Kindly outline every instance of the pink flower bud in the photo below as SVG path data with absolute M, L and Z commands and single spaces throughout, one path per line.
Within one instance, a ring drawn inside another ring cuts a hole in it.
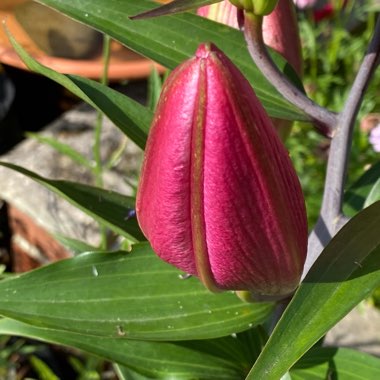
M 263 37 L 265 44 L 271 47 L 279 53 L 288 61 L 299 76 L 302 76 L 303 67 L 302 51 L 297 18 L 294 6 L 291 0 L 280 0 L 272 13 L 263 19 Z
M 293 68 L 298 75 L 302 78 L 303 70 L 303 65 L 302 50 L 296 13 L 292 0 L 279 0 L 274 11 L 263 19 L 263 37 L 265 44 L 266 44 L 275 50 L 285 58 Z M 273 124 L 281 139 L 285 141 L 289 134 L 293 123 L 288 120 L 276 119 L 272 119 Z
M 307 243 L 307 227 L 304 201 L 301 188 L 287 151 L 277 136 L 267 115 L 249 83 L 229 59 L 213 45 L 203 44 L 198 49 L 195 56 L 181 64 L 168 78 L 163 89 L 148 140 L 137 197 L 137 216 L 142 230 L 156 252 L 160 257 L 183 271 L 196 276 L 211 290 L 247 290 L 259 297 L 269 297 L 280 298 L 293 292 L 299 282 L 306 255 Z

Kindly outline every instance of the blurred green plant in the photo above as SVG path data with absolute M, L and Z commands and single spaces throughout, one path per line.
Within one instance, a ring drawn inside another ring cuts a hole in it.
M 311 12 L 298 12 L 304 60 L 304 84 L 309 96 L 318 103 L 330 109 L 337 111 L 342 108 L 363 57 L 364 52 L 373 31 L 376 15 L 372 10 L 373 1 L 361 2 L 349 1 L 346 8 L 341 10 L 342 1 L 334 1 L 335 11 L 331 17 L 317 22 Z M 320 137 L 310 125 L 304 123 L 296 122 L 287 143 L 288 148 L 301 181 L 303 188 L 308 211 L 309 225 L 313 226 L 317 220 L 323 192 L 325 169 L 329 148 L 329 140 Z M 380 109 L 380 71 L 378 70 L 375 74 L 364 99 L 354 131 L 352 151 L 348 169 L 347 188 L 351 185 L 380 158 L 379 154 L 374 152 L 368 140 L 368 132 L 358 128 L 361 119 L 366 115 Z

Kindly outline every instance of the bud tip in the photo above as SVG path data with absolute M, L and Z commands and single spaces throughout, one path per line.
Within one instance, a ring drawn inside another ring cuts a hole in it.
M 212 50 L 214 50 L 214 46 L 212 43 L 208 42 L 206 43 L 202 43 L 198 48 L 195 55 L 196 55 L 197 58 L 203 59 L 207 59 L 209 56 Z

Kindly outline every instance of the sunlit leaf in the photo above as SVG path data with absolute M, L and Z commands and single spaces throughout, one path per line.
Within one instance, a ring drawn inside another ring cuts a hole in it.
M 101 223 L 123 236 L 134 241 L 146 240 L 143 235 L 134 216 L 129 217 L 130 211 L 134 212 L 135 204 L 135 198 L 126 196 L 116 192 L 74 182 L 59 180 L 53 180 L 45 178 L 33 172 L 19 166 L 10 163 L 0 162 L 0 165 L 16 171 L 28 177 L 51 190 L 77 207 Z
M 85 335 L 124 339 L 176 340 L 202 339 L 219 337 L 245 330 L 264 321 L 272 311 L 274 305 L 267 303 L 250 304 L 242 302 L 235 294 L 228 292 L 215 294 L 207 291 L 197 278 L 181 279 L 179 271 L 161 260 L 154 254 L 148 244 L 134 245 L 132 252 L 89 253 L 52 264 L 12 279 L 0 281 L 0 314 L 15 319 L 38 326 L 70 331 Z
M 289 104 L 263 76 L 251 60 L 242 34 L 237 30 L 190 13 L 184 13 L 143 20 L 131 21 L 129 17 L 151 9 L 158 4 L 147 0 L 90 0 L 38 0 L 42 3 L 52 7 L 80 21 L 106 33 L 135 51 L 167 67 L 172 69 L 189 57 L 193 56 L 199 44 L 208 41 L 212 41 L 229 56 L 242 71 L 251 83 L 267 111 L 271 116 L 293 120 L 308 120 L 302 111 L 296 109 L 293 105 Z M 301 84 L 291 67 L 280 55 L 274 53 L 274 58 L 280 69 L 300 85 Z
M 195 9 L 203 6 L 208 5 L 222 1 L 223 0 L 174 0 L 169 3 L 157 7 L 152 10 L 141 13 L 138 15 L 130 17 L 133 19 L 140 19 L 152 17 L 156 17 L 160 16 L 173 14 Z
M 345 348 L 319 347 L 311 350 L 297 362 L 290 372 L 292 380 L 323 380 L 328 379 L 351 380 L 364 380 L 380 378 L 380 359 L 368 354 L 350 349 Z
M 380 174 L 379 172 L 379 177 L 378 179 L 371 189 L 366 199 L 363 208 L 367 207 L 372 204 L 380 200 Z
M 17 42 L 12 35 L 8 35 L 11 41 L 13 46 L 26 65 L 33 71 L 51 79 L 63 86 L 81 99 L 102 112 L 126 135 L 140 147 L 144 149 L 148 132 L 153 115 L 150 110 L 132 99 L 110 88 L 95 81 L 75 75 L 64 75 L 42 65 L 32 58 L 26 52 Z
M 181 379 L 227 380 L 235 380 L 243 377 L 241 368 L 231 360 L 227 360 L 212 354 L 172 343 L 158 342 L 149 342 L 107 337 L 99 337 L 66 331 L 32 326 L 24 323 L 9 319 L 1 319 L 0 324 L 0 334 L 9 334 L 38 340 L 78 348 L 84 351 L 118 363 L 124 366 L 120 368 L 120 372 L 128 376 L 132 373 L 135 379 L 142 379 L 149 378 L 160 379 L 164 378 Z
M 364 205 L 369 194 L 371 190 L 380 177 L 380 161 L 374 165 L 367 171 L 349 188 L 345 194 L 344 201 L 344 211 L 347 215 L 352 216 L 364 208 Z

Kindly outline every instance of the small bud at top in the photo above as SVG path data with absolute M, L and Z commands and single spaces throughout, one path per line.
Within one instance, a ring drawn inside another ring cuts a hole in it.
M 230 0 L 230 2 L 240 9 L 242 9 L 247 12 L 250 12 L 258 16 L 264 16 L 269 14 L 273 11 L 277 4 L 278 0 Z

